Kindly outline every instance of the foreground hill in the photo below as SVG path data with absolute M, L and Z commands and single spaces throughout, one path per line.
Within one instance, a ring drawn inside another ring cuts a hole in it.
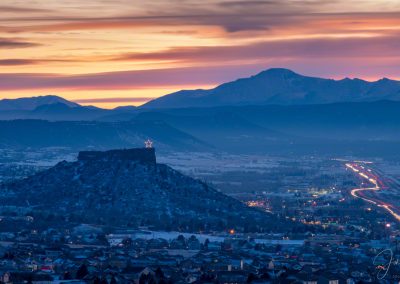
M 375 82 L 370 82 L 359 79 L 349 79 L 337 80 L 309 77 L 301 75 L 287 69 L 274 68 L 262 72 L 254 76 L 223 84 L 213 89 L 207 90 L 186 90 L 167 95 L 149 102 L 142 107 L 147 108 L 171 108 L 194 107 L 234 106 L 275 104 L 286 105 L 323 104 L 341 102 L 363 102 L 383 100 L 400 100 L 400 81 L 389 80 L 385 78 Z
M 71 147 L 76 149 L 89 148 L 106 149 L 124 147 L 133 147 L 138 145 L 142 145 L 144 140 L 151 138 L 162 150 L 174 149 L 178 148 L 184 150 L 199 150 L 210 147 L 207 144 L 161 121 L 137 121 L 115 122 L 102 122 L 62 121 L 52 122 L 41 120 L 12 120 L 8 121 L 0 121 L 0 148 L 51 147 Z
M 241 129 L 248 130 L 252 129 L 257 132 L 271 133 L 273 131 L 288 134 L 293 138 L 298 137 L 316 139 L 338 140 L 348 141 L 353 140 L 374 141 L 400 141 L 400 102 L 390 101 L 380 101 L 378 102 L 366 102 L 342 103 L 315 105 L 305 105 L 283 106 L 278 105 L 227 107 L 202 108 L 162 109 L 143 111 L 134 118 L 142 118 L 164 121 L 183 131 L 190 133 L 201 139 L 202 135 L 196 135 L 203 129 L 211 130 L 217 126 L 221 135 L 225 132 L 241 124 Z M 240 126 L 234 129 L 240 130 Z M 220 135 L 216 134 L 215 139 Z
M 243 153 L 250 149 L 254 151 L 270 150 L 274 148 L 281 148 L 299 138 L 282 133 L 278 130 L 271 130 L 268 125 L 261 126 L 256 122 L 249 120 L 239 112 L 234 112 L 229 109 L 222 109 L 218 110 L 204 108 L 206 109 L 191 109 L 187 110 L 181 109 L 175 109 L 170 111 L 160 112 L 145 112 L 138 114 L 135 118 L 136 121 L 162 121 L 179 129 L 211 145 L 218 150 Z
M 155 109 L 144 110 L 133 116 L 135 120 L 162 121 L 178 129 L 212 145 L 217 149 L 239 153 L 298 154 L 313 154 L 379 156 L 399 156 L 398 147 L 400 140 L 400 102 L 388 101 L 381 101 L 377 102 L 362 102 L 313 105 L 300 105 L 288 106 L 276 105 L 254 106 L 238 106 L 207 108 Z M 129 120 L 129 115 L 124 117 Z
M 52 168 L 25 179 L 0 186 L 0 204 L 20 207 L 30 211 L 30 215 L 37 216 L 45 216 L 51 212 L 53 220 L 60 220 L 60 222 L 89 223 L 106 225 L 129 226 L 133 227 L 142 225 L 153 226 L 158 229 L 179 229 L 192 231 L 227 230 L 231 228 L 248 231 L 264 230 L 277 225 L 271 215 L 248 207 L 238 201 L 215 190 L 204 183 L 185 176 L 165 165 L 157 164 L 154 149 L 142 149 L 118 150 L 103 152 L 81 152 L 76 162 L 61 162 Z

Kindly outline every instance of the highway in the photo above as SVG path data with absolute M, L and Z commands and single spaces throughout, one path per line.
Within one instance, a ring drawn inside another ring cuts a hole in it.
M 392 215 L 400 223 L 400 208 L 397 206 L 389 203 L 379 198 L 379 194 L 375 194 L 382 190 L 388 189 L 387 187 L 383 182 L 381 178 L 370 168 L 365 165 L 355 162 L 350 162 L 345 164 L 346 168 L 349 169 L 359 176 L 364 181 L 371 186 L 367 187 L 357 188 L 351 190 L 351 195 L 356 198 L 359 198 L 378 207 L 382 208 Z

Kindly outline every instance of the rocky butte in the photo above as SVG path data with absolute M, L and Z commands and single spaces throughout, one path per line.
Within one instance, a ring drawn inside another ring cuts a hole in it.
M 278 220 L 271 214 L 248 207 L 239 201 L 216 190 L 203 182 L 184 175 L 168 166 L 156 163 L 155 148 L 137 148 L 101 152 L 97 151 L 88 151 L 80 152 L 76 161 L 72 162 L 63 161 L 51 168 L 29 177 L 6 184 L 0 185 L 0 208 L 11 208 L 22 216 L 31 216 L 33 221 L 29 226 L 33 229 L 54 226 L 69 227 L 84 223 L 134 228 L 146 226 L 162 230 L 177 230 L 189 232 L 225 231 L 233 228 L 237 231 L 276 231 L 287 229 L 285 220 Z

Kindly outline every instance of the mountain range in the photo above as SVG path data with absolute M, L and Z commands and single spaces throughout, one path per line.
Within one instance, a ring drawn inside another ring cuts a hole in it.
M 213 89 L 183 90 L 157 98 L 142 105 L 139 109 L 164 108 L 210 107 L 231 106 L 266 105 L 296 105 L 327 104 L 343 102 L 369 102 L 385 100 L 400 101 L 400 81 L 392 80 L 385 78 L 372 82 L 359 79 L 348 79 L 336 80 L 304 76 L 287 69 L 279 68 L 271 68 L 253 76 L 222 84 Z M 69 120 L 70 117 L 91 119 L 110 114 L 136 111 L 138 108 L 130 106 L 118 107 L 112 110 L 107 110 L 91 106 L 85 107 L 53 95 L 36 97 L 0 100 L 0 119 L 7 119 L 8 115 L 11 119 L 20 118 L 52 118 Z
M 29 97 L 25 98 L 9 99 L 4 99 L 0 100 L 0 111 L 32 111 L 42 106 L 47 105 L 62 104 L 71 108 L 78 107 L 79 104 L 69 101 L 58 96 L 48 95 L 47 96 Z
M 87 223 L 100 225 L 127 226 L 132 228 L 140 226 L 151 226 L 157 229 L 168 230 L 205 231 L 234 229 L 238 231 L 257 231 L 275 228 L 279 231 L 278 225 L 286 230 L 290 228 L 282 225 L 287 221 L 277 222 L 276 217 L 260 210 L 248 207 L 239 201 L 220 193 L 203 182 L 184 175 L 165 165 L 156 163 L 155 148 L 141 148 L 139 149 L 115 150 L 104 152 L 80 152 L 77 161 L 71 162 L 63 161 L 51 168 L 24 179 L 0 185 L 0 203 L 22 208 L 32 218 L 33 222 L 41 222 L 45 220 L 59 224 L 75 223 L 76 224 Z
M 254 76 L 223 84 L 213 89 L 207 90 L 185 90 L 170 94 L 151 101 L 144 105 L 145 108 L 167 108 L 200 107 L 233 106 L 278 104 L 283 105 L 324 104 L 342 102 L 364 102 L 384 100 L 400 100 L 400 82 L 384 78 L 375 82 L 370 82 L 359 79 L 351 79 L 347 78 L 340 80 L 327 79 L 304 76 L 287 69 L 277 68 L 273 68 L 262 72 Z

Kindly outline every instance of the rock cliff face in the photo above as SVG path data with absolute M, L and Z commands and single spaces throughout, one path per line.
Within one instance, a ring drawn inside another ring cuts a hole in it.
M 16 206 L 30 210 L 30 215 L 37 216 L 53 214 L 52 220 L 57 219 L 61 225 L 65 222 L 74 223 L 87 223 L 134 227 L 143 225 L 152 226 L 157 229 L 195 231 L 224 230 L 231 228 L 247 231 L 265 230 L 273 226 L 271 215 L 246 206 L 240 202 L 219 192 L 202 182 L 181 174 L 166 165 L 156 164 L 154 149 L 131 149 L 129 150 L 116 150 L 104 152 L 81 152 L 77 161 L 73 162 L 61 162 L 52 168 L 25 179 L 0 186 L 0 204 Z
M 156 164 L 156 157 L 154 148 L 135 148 L 131 149 L 116 150 L 102 151 L 80 151 L 78 157 L 78 161 L 85 162 L 98 160 L 113 161 L 113 160 L 118 161 L 134 161 L 142 163 Z

